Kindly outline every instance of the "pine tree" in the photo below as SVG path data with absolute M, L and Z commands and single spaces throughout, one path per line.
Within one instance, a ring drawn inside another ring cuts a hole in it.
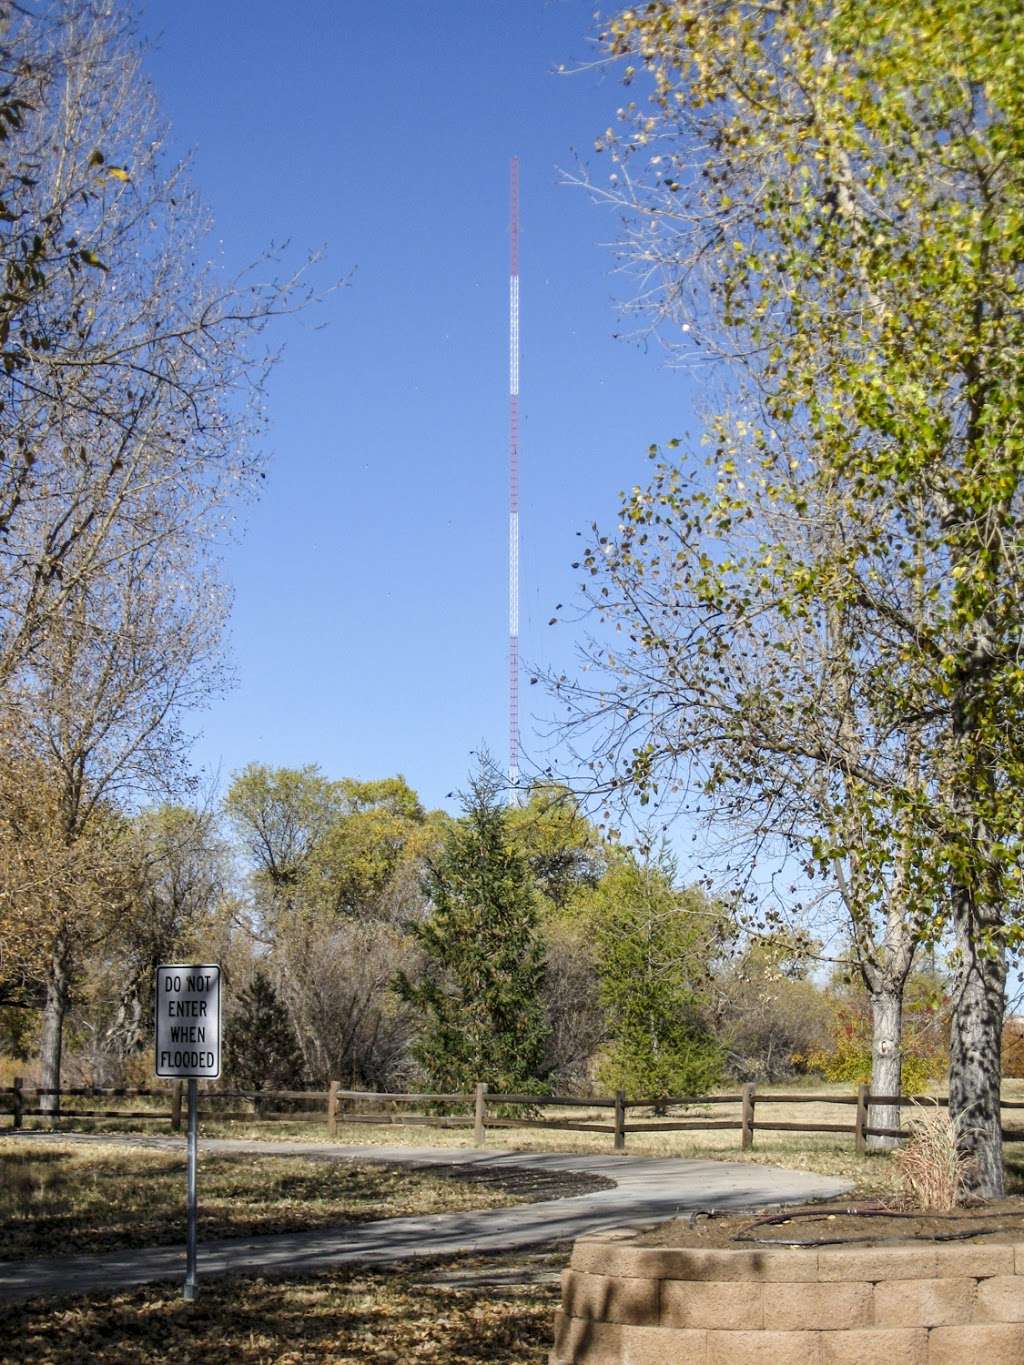
M 238 1085 L 256 1090 L 286 1088 L 299 1088 L 303 1069 L 301 1052 L 287 1013 L 267 975 L 257 968 L 249 985 L 241 991 L 226 1034 L 225 1049 L 228 1072 Z
M 400 994 L 423 1013 L 426 1021 L 414 1052 L 433 1085 L 440 1090 L 466 1090 L 479 1081 L 500 1092 L 536 1090 L 539 1086 L 547 1027 L 542 1003 L 543 951 L 538 937 L 535 893 L 529 867 L 510 842 L 505 814 L 494 782 L 479 775 L 464 800 L 464 816 L 449 829 L 441 855 L 428 869 L 423 886 L 432 906 L 431 915 L 414 929 L 427 960 L 421 980 L 414 983 L 404 976 L 397 981 Z

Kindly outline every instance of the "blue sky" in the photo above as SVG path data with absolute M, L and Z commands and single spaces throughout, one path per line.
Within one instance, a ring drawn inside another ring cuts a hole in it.
M 223 783 L 250 760 L 292 766 L 316 761 L 331 776 L 375 777 L 401 771 L 431 806 L 465 781 L 473 751 L 485 742 L 502 762 L 506 751 L 507 163 L 517 153 L 522 165 L 522 655 L 535 666 L 571 660 L 576 627 L 546 623 L 574 594 L 577 531 L 613 522 L 619 490 L 647 477 L 647 446 L 693 427 L 691 380 L 664 368 L 658 356 L 616 339 L 616 298 L 629 291 L 604 243 L 615 236 L 615 220 L 558 177 L 610 122 L 625 95 L 613 72 L 603 67 L 565 77 L 555 69 L 593 60 L 594 9 L 578 0 L 399 0 L 378 7 L 337 0 L 152 0 L 141 12 L 148 70 L 171 128 L 170 153 L 193 152 L 194 179 L 215 219 L 214 243 L 228 271 L 256 257 L 270 241 L 290 241 L 289 260 L 324 246 L 318 282 L 350 281 L 305 318 L 277 329 L 286 351 L 269 390 L 268 479 L 225 566 L 236 594 L 230 647 L 239 685 L 200 719 L 196 763 Z M 532 755 L 544 756 L 534 725 L 552 703 L 524 680 L 523 742 Z

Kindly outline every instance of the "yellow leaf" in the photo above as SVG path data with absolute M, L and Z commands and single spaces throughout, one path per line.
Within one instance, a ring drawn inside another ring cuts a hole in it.
M 112 166 L 108 168 L 107 172 L 109 177 L 123 182 L 130 182 L 130 176 L 128 172 L 125 168 Z

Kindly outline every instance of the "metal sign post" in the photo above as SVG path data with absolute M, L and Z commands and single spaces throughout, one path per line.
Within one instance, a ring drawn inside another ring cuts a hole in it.
M 194 1301 L 196 1293 L 197 1265 L 197 1169 L 198 1123 L 197 1080 L 188 1078 L 187 1182 L 186 1275 L 182 1294 L 186 1301 Z
M 158 1077 L 188 1079 L 187 1204 L 186 1272 L 182 1296 L 187 1301 L 195 1300 L 197 1284 L 197 1232 L 198 1078 L 217 1078 L 221 1069 L 221 1002 L 219 965 L 165 964 L 157 967 L 155 1002 L 155 1070 Z

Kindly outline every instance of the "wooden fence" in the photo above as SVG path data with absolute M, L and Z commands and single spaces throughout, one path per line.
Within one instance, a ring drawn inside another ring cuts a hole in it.
M 184 1082 L 177 1082 L 169 1087 L 147 1088 L 85 1087 L 63 1087 L 59 1089 L 25 1086 L 21 1077 L 15 1077 L 12 1087 L 0 1087 L 0 1098 L 10 1105 L 11 1129 L 21 1129 L 25 1117 L 43 1117 L 56 1121 L 82 1118 L 129 1119 L 135 1121 L 170 1121 L 172 1131 L 181 1131 L 184 1106 Z M 272 1091 L 199 1089 L 200 1109 L 207 1105 L 206 1119 L 218 1121 L 255 1121 L 324 1122 L 329 1091 Z M 168 1104 L 168 1109 L 108 1109 L 68 1107 L 66 1097 L 121 1099 L 153 1098 L 162 1099 Z M 270 1105 L 281 1100 L 318 1105 L 315 1110 L 304 1109 L 274 1110 Z M 225 1110 L 217 1106 L 225 1100 L 247 1100 L 253 1107 L 247 1110 Z M 45 1097 L 55 1101 L 45 1106 L 38 1102 Z M 36 1100 L 33 1105 L 26 1104 L 30 1096 Z
M 200 1116 L 208 1121 L 305 1122 L 326 1123 L 330 1137 L 336 1137 L 339 1124 L 385 1124 L 473 1128 L 475 1145 L 484 1146 L 488 1129 L 529 1128 L 610 1134 L 615 1150 L 624 1151 L 628 1133 L 737 1130 L 742 1150 L 753 1148 L 756 1132 L 828 1133 L 852 1135 L 857 1152 L 864 1152 L 868 1137 L 906 1137 L 907 1129 L 869 1126 L 871 1107 L 948 1107 L 948 1097 L 872 1095 L 864 1083 L 852 1095 L 758 1093 L 755 1084 L 744 1085 L 738 1093 L 628 1100 L 622 1091 L 606 1098 L 490 1092 L 483 1082 L 464 1093 L 400 1093 L 347 1090 L 334 1081 L 324 1091 L 199 1089 Z M 17 1076 L 12 1087 L 0 1087 L 0 1100 L 10 1104 L 11 1130 L 21 1129 L 25 1117 L 58 1119 L 95 1118 L 170 1122 L 172 1131 L 182 1130 L 183 1082 L 168 1088 L 67 1087 L 59 1090 L 25 1087 Z M 825 1104 L 854 1107 L 853 1123 L 771 1122 L 769 1105 Z M 168 1110 L 140 1110 L 68 1108 L 64 1100 L 84 1098 L 165 1098 Z M 706 1115 L 671 1117 L 666 1110 L 739 1105 L 740 1116 L 716 1119 Z M 550 1108 L 611 1111 L 607 1122 L 586 1114 L 580 1119 L 538 1116 Z M 1003 1128 L 1004 1142 L 1024 1141 L 1024 1127 Z M 245 1100 L 253 1107 L 245 1111 L 220 1108 L 224 1101 Z M 629 1123 L 629 1110 L 654 1110 L 654 1115 Z M 1004 1101 L 1001 1109 L 1024 1109 L 1024 1101 Z M 274 1110 L 269 1106 L 283 1100 L 294 1107 Z M 42 1097 L 56 1098 L 49 1108 L 38 1103 Z M 418 1107 L 421 1112 L 407 1112 L 404 1106 Z

